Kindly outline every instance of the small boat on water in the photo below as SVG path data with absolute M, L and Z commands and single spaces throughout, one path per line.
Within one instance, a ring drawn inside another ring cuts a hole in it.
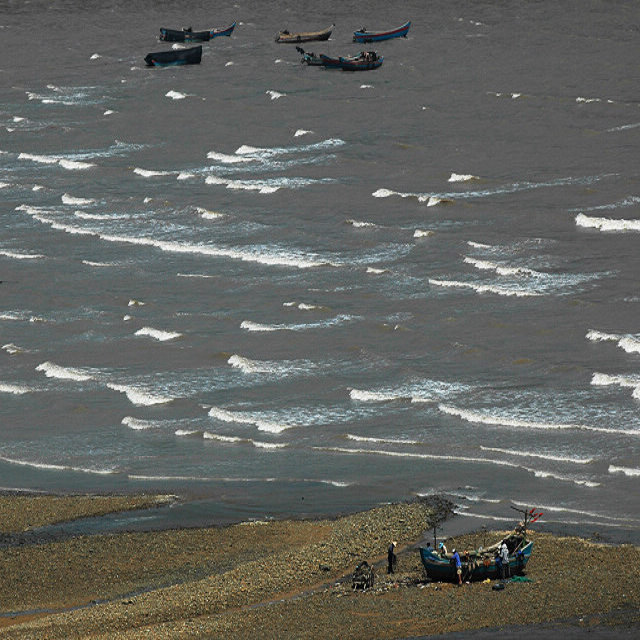
M 341 69 L 347 71 L 353 71 L 370 70 L 378 68 L 383 64 L 384 57 L 379 55 L 374 51 L 363 52 L 356 56 L 350 57 L 340 57 L 339 60 Z
M 307 52 L 300 47 L 295 47 L 302 55 L 301 63 L 311 66 L 320 66 L 328 68 L 332 68 L 348 70 L 361 70 L 374 69 L 380 66 L 383 61 L 383 57 L 374 52 L 361 52 L 357 55 L 351 56 L 330 57 L 325 54 L 319 54 L 317 55 L 312 52 Z
M 296 43 L 312 41 L 324 41 L 328 40 L 335 26 L 333 23 L 330 27 L 321 31 L 292 33 L 287 30 L 280 31 L 275 38 L 275 42 L 286 43 Z
M 202 50 L 202 44 L 195 47 L 184 49 L 177 49 L 166 51 L 152 53 L 148 53 L 144 59 L 147 66 L 177 66 L 193 64 L 198 64 L 201 62 Z
M 190 27 L 179 30 L 174 29 L 160 28 L 160 40 L 170 42 L 197 42 L 208 41 L 213 38 L 221 36 L 230 36 L 236 25 L 235 21 L 230 25 L 223 28 L 216 28 L 200 31 L 193 31 Z
M 364 27 L 359 30 L 354 32 L 353 39 L 354 42 L 359 42 L 364 43 L 385 40 L 400 37 L 406 37 L 410 27 L 411 23 L 410 21 L 397 28 L 385 31 L 367 31 Z
M 300 47 L 296 46 L 296 50 L 302 55 L 301 62 L 302 64 L 306 64 L 310 66 L 325 66 L 322 58 L 322 54 L 318 55 L 312 52 L 308 52 Z

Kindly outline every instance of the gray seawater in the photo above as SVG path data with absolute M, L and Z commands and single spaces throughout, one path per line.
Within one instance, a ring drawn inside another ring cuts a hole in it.
M 1 68 L 0 163 L 0 488 L 81 491 L 159 491 L 189 494 L 195 501 L 173 513 L 180 523 L 342 512 L 435 492 L 453 497 L 464 521 L 493 525 L 514 522 L 511 506 L 540 508 L 546 527 L 574 525 L 589 530 L 640 531 L 640 262 L 638 43 L 639 6 L 629 2 L 448 2 L 362 3 L 240 2 L 214 10 L 204 2 L 92 2 L 0 2 Z M 302 66 L 294 46 L 274 43 L 278 29 L 313 30 L 336 24 L 331 40 L 302 47 L 334 55 L 356 53 L 352 30 L 394 27 L 411 18 L 409 38 L 364 46 L 385 56 L 378 71 L 351 73 Z M 157 40 L 159 27 L 222 27 L 236 20 L 234 36 L 205 43 L 201 66 L 150 70 L 143 65 L 146 53 L 170 48 Z

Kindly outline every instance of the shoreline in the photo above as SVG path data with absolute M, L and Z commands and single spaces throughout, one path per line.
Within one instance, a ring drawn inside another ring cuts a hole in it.
M 148 533 L 175 530 L 194 530 L 215 527 L 227 527 L 263 519 L 235 517 L 191 519 L 188 524 L 179 524 L 180 516 L 151 523 L 152 515 L 159 518 L 164 508 L 174 511 L 192 507 L 200 502 L 202 496 L 181 494 L 125 492 L 112 491 L 87 493 L 0 488 L 0 516 L 4 510 L 2 503 L 3 499 L 36 499 L 32 502 L 53 500 L 75 502 L 75 507 L 58 508 L 47 520 L 29 527 L 29 530 L 50 527 L 45 535 L 50 539 L 57 537 L 51 532 L 58 527 L 63 531 L 59 537 L 134 532 Z M 534 525 L 537 531 L 560 537 L 576 537 L 595 542 L 614 545 L 630 544 L 640 547 L 640 529 L 613 524 L 548 521 L 542 519 Z M 397 502 L 410 502 L 416 500 L 436 498 L 452 504 L 452 509 L 447 517 L 438 527 L 438 538 L 446 539 L 475 532 L 498 528 L 496 523 L 476 515 L 471 516 L 458 513 L 453 509 L 456 501 L 438 496 L 411 497 Z M 349 511 L 343 511 L 267 516 L 264 520 L 270 522 L 332 520 L 367 511 L 381 505 L 372 505 L 371 507 Z M 0 547 L 8 533 L 6 520 L 0 520 Z M 431 539 L 432 533 L 427 531 L 423 537 L 424 542 Z M 116 526 L 109 522 L 110 517 L 119 521 Z M 514 515 L 512 521 L 516 522 L 518 516 Z
M 482 582 L 460 587 L 426 581 L 416 546 L 432 537 L 431 522 L 442 516 L 449 503 L 433 498 L 386 505 L 332 518 L 255 521 L 231 525 L 156 531 L 78 534 L 0 547 L 4 578 L 0 586 L 0 638 L 46 637 L 51 638 L 83 637 L 136 638 L 148 634 L 155 638 L 279 637 L 332 638 L 340 627 L 352 638 L 416 638 L 445 633 L 468 633 L 520 625 L 524 629 L 569 625 L 570 629 L 640 628 L 640 577 L 634 568 L 640 560 L 639 546 L 607 544 L 532 530 L 535 549 L 526 570 L 531 582 L 514 582 L 498 593 Z M 109 506 L 154 509 L 170 496 L 9 496 L 0 494 L 0 521 L 25 524 L 24 514 L 37 510 L 40 520 L 58 521 L 67 514 L 103 518 Z M 351 589 L 351 572 L 362 559 L 374 564 L 377 573 L 374 587 L 365 593 Z M 483 545 L 483 538 L 503 535 L 505 531 L 478 531 L 455 536 L 454 543 L 461 549 Z M 397 574 L 386 575 L 386 548 L 391 539 L 399 541 Z M 525 634 L 514 627 L 512 638 Z M 27 528 L 12 534 L 35 531 Z

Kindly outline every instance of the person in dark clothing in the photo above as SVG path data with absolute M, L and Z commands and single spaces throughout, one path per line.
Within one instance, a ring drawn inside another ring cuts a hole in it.
M 396 559 L 395 549 L 397 545 L 397 541 L 392 541 L 388 548 L 388 566 L 387 573 L 390 574 L 394 573 L 394 570 L 397 558 Z
M 497 553 L 495 557 L 495 563 L 497 571 L 497 574 L 500 579 L 504 580 L 505 576 L 505 572 L 503 564 L 502 559 L 499 553 Z

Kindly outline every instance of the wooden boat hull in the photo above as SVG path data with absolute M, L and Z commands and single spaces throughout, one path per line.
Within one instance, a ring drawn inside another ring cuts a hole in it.
M 166 51 L 151 53 L 147 54 L 144 59 L 147 66 L 179 66 L 193 64 L 198 64 L 201 62 L 202 50 L 202 46 L 200 45 L 187 49 L 181 49 Z
M 320 58 L 322 62 L 322 66 L 329 68 L 340 68 L 341 64 L 340 62 L 340 58 L 334 58 L 327 56 L 324 54 L 320 54 Z
M 383 62 L 383 56 L 376 56 L 375 59 L 358 58 L 352 59 L 340 57 L 340 68 L 345 71 L 356 71 L 371 70 L 379 68 Z
M 391 30 L 378 32 L 366 31 L 363 30 L 354 32 L 353 41 L 363 43 L 379 41 L 400 37 L 406 37 L 411 24 L 410 20 L 401 26 Z
M 213 38 L 221 36 L 231 36 L 237 22 L 234 22 L 230 25 L 221 29 L 215 28 L 203 31 L 192 31 L 184 29 L 180 30 L 160 28 L 160 40 L 170 42 L 199 42 L 208 41 Z
M 442 557 L 431 549 L 421 548 L 420 552 L 421 560 L 429 578 L 436 581 L 458 582 L 458 577 L 456 568 L 451 562 L 449 557 Z M 466 563 L 461 554 L 462 564 L 462 580 L 479 581 L 487 579 L 500 579 L 499 570 L 495 563 L 495 559 L 491 558 L 488 562 L 478 558 L 472 558 Z M 509 554 L 509 567 L 511 576 L 521 574 L 524 570 L 532 552 L 533 542 L 529 542 L 514 554 Z
M 289 33 L 284 31 L 279 32 L 276 36 L 275 41 L 281 43 L 298 43 L 312 41 L 324 41 L 328 40 L 335 25 L 331 25 L 328 29 L 316 32 Z

